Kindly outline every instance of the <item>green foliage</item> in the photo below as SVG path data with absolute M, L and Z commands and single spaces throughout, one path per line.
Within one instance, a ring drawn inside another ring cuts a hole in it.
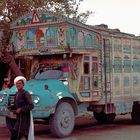
M 67 17 L 73 18 L 82 22 L 86 22 L 86 21 L 88 17 L 92 12 L 88 11 L 79 14 L 78 12 L 80 4 L 83 0 L 0 0 L 0 15 L 3 21 L 4 20 L 6 22 L 10 22 L 21 16 L 24 13 L 29 11 L 33 9 L 39 8 L 42 9 L 46 9 L 46 10 L 58 13 L 62 15 L 69 16 Z

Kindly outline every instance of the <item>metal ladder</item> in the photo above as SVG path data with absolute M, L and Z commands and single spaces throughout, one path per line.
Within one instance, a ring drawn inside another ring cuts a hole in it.
M 103 48 L 104 56 L 103 54 L 104 63 L 103 61 L 104 65 L 104 86 L 105 102 L 105 113 L 110 113 L 110 111 L 108 111 L 108 105 L 111 107 L 109 107 L 110 109 L 112 113 L 111 97 L 112 99 L 111 90 L 112 92 L 111 87 L 111 59 L 110 61 L 111 54 L 110 54 L 111 52 L 110 43 L 109 39 L 103 39 Z

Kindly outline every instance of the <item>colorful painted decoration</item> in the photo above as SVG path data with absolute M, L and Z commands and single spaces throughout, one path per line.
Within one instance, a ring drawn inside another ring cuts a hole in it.
M 26 36 L 27 44 L 27 48 L 35 48 L 36 47 L 35 42 L 35 35 L 34 31 L 36 31 L 36 29 L 29 29 L 27 32 Z
M 56 46 L 58 42 L 57 39 L 57 28 L 55 27 L 49 27 L 46 31 L 46 42 L 47 46 Z
M 81 30 L 78 34 L 78 47 L 84 47 L 84 34 Z
M 33 11 L 32 19 L 31 24 L 34 24 L 41 23 L 41 21 L 36 11 Z
M 36 39 L 37 47 L 44 47 L 45 43 L 45 40 L 43 31 L 40 29 L 38 29 L 36 33 Z
M 17 32 L 16 34 L 17 40 L 16 39 L 17 43 L 18 50 L 23 49 L 25 46 L 25 40 L 24 42 L 25 36 L 25 32 L 19 31 L 21 32 Z
M 66 46 L 66 30 L 65 26 L 63 27 L 64 26 L 60 27 L 59 26 L 58 33 L 58 42 L 59 44 L 57 45 L 62 46 Z
M 74 47 L 75 48 L 81 48 L 90 47 L 88 48 L 94 47 L 95 36 L 97 36 L 92 32 L 85 29 L 87 28 L 83 29 L 69 24 L 70 23 L 67 22 L 71 20 L 64 18 L 66 17 L 61 16 L 45 11 L 32 11 L 24 15 L 12 23 L 10 27 L 14 29 L 14 38 L 13 36 L 14 42 L 13 40 L 15 47 L 16 45 L 16 51 L 20 51 L 20 54 L 28 54 L 29 52 L 37 54 L 38 53 L 48 53 L 48 49 L 45 48 L 47 48 L 51 49 L 52 47 L 53 51 L 55 48 L 63 51 L 68 48 L 69 50 Z M 75 78 L 76 76 L 76 72 L 74 72 L 73 74 Z

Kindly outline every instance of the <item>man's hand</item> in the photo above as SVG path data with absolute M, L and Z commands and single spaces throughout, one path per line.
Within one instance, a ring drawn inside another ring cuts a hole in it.
M 8 109 L 11 109 L 11 106 L 8 106 L 6 103 L 5 107 Z
M 20 114 L 21 110 L 21 108 L 18 108 L 15 112 L 16 114 Z
M 10 111 L 12 111 L 12 106 L 5 105 L 6 108 Z

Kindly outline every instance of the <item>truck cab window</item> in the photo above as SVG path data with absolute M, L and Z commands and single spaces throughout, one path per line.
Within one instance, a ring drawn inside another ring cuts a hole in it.
M 63 76 L 63 72 L 59 70 L 52 70 L 43 69 L 39 70 L 35 76 L 35 79 L 42 80 L 44 80 L 47 79 L 45 80 L 50 79 L 61 79 Z
M 84 56 L 84 74 L 89 74 L 90 72 L 89 67 L 90 69 L 89 64 L 89 59 L 90 61 L 89 56 Z
M 89 74 L 89 62 L 84 62 L 84 74 Z

